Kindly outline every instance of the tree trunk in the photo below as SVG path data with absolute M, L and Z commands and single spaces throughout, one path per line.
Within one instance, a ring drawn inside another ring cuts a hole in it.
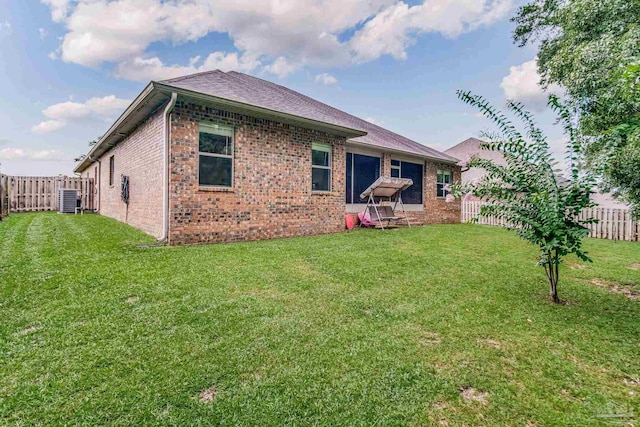
M 555 303 L 559 303 L 561 302 L 557 292 L 557 281 L 556 283 L 550 284 L 550 300 Z
M 551 251 L 547 255 L 547 262 L 545 266 L 545 272 L 547 276 L 550 287 L 550 291 L 549 296 L 551 301 L 555 303 L 560 303 L 561 301 L 558 295 L 557 288 L 558 281 L 559 277 L 559 263 L 557 251 L 552 258 Z

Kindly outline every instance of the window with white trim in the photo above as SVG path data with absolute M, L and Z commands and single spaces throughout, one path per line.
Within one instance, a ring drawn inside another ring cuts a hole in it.
M 312 191 L 331 191 L 331 145 L 320 143 L 312 143 Z
M 414 184 L 402 192 L 402 199 L 405 204 L 423 204 L 423 177 L 424 169 L 423 164 L 401 161 L 391 159 L 391 177 L 400 178 L 410 178 Z
M 451 184 L 451 171 L 437 170 L 437 197 L 446 197 L 449 192 L 446 187 Z
M 233 187 L 233 146 L 234 130 L 232 127 L 208 123 L 200 123 L 199 128 L 199 186 Z

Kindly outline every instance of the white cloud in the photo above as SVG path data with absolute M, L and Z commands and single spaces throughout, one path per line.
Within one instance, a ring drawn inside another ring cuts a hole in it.
M 250 58 L 246 55 L 240 56 L 236 53 L 214 52 L 209 55 L 201 65 L 197 65 L 200 61 L 200 56 L 189 59 L 189 65 L 185 66 L 177 65 L 166 65 L 157 57 L 145 59 L 137 57 L 130 61 L 121 62 L 116 66 L 115 73 L 116 77 L 137 81 L 147 81 L 152 80 L 157 81 L 204 71 L 219 69 L 223 71 L 229 71 L 234 70 L 244 72 L 249 72 L 257 68 L 260 63 L 258 60 Z
M 561 87 L 555 84 L 550 85 L 546 91 L 540 86 L 540 76 L 537 70 L 537 60 L 535 59 L 523 63 L 519 65 L 510 67 L 510 71 L 508 75 L 504 77 L 500 85 L 504 92 L 506 98 L 523 103 L 527 109 L 538 112 L 543 111 L 546 107 L 549 94 L 562 95 L 563 91 Z
M 300 68 L 300 65 L 293 63 L 285 57 L 281 56 L 274 60 L 271 64 L 265 67 L 266 71 L 279 76 L 280 77 L 284 77 L 296 71 Z
M 12 147 L 8 147 L 0 149 L 0 160 L 68 160 L 64 153 L 58 150 L 36 150 Z
M 66 17 L 71 6 L 71 0 L 41 0 L 43 4 L 47 5 L 51 8 L 52 20 L 55 22 L 59 22 L 63 21 Z
M 109 120 L 125 109 L 129 105 L 130 101 L 125 99 L 118 98 L 114 95 L 110 95 L 101 98 L 95 97 L 88 100 L 84 103 L 69 101 L 52 105 L 46 108 L 42 111 L 43 115 L 49 119 L 38 124 L 32 127 L 32 132 L 41 134 L 53 132 L 58 130 L 66 126 L 68 122 L 90 119 L 96 119 Z
M 327 73 L 322 73 L 315 76 L 315 82 L 317 83 L 321 83 L 325 85 L 332 85 L 337 83 L 337 79 L 333 76 Z
M 101 98 L 95 97 L 86 101 L 85 106 L 95 115 L 102 118 L 108 119 L 122 112 L 129 105 L 131 101 L 126 99 L 118 98 L 114 95 L 110 95 Z
M 406 59 L 407 55 L 406 49 L 413 44 L 416 36 L 422 33 L 429 33 L 436 32 L 448 37 L 455 37 L 463 33 L 471 31 L 481 26 L 491 24 L 506 17 L 512 8 L 512 0 L 430 0 L 418 5 L 410 6 L 403 2 L 396 3 L 383 10 L 365 24 L 363 28 L 356 32 L 350 41 L 350 45 L 354 52 L 356 61 L 361 62 L 369 61 L 384 55 L 390 55 L 397 59 Z
M 12 26 L 8 21 L 3 21 L 5 22 L 0 22 L 0 38 L 1 40 L 4 36 L 8 36 L 11 35 L 13 31 Z
M 67 30 L 61 43 L 59 55 L 64 61 L 89 66 L 96 66 L 106 62 L 116 64 L 116 76 L 138 80 L 148 80 L 175 76 L 196 69 L 206 69 L 215 65 L 205 63 L 198 67 L 194 64 L 168 65 L 147 50 L 152 43 L 162 42 L 177 45 L 198 40 L 210 33 L 223 33 L 229 36 L 238 52 L 214 52 L 221 68 L 230 67 L 247 71 L 260 70 L 283 76 L 305 67 L 347 66 L 353 63 L 373 60 L 385 54 L 404 59 L 413 37 L 422 33 L 435 32 L 451 37 L 503 18 L 510 8 L 512 0 L 427 0 L 422 4 L 410 7 L 404 1 L 390 0 L 295 0 L 286 1 L 224 0 L 175 0 L 162 2 L 157 0 L 82 0 L 75 2 L 64 0 L 42 0 L 51 6 L 53 20 L 64 23 Z M 350 40 L 344 36 L 355 31 L 355 35 Z
M 39 36 L 41 40 L 44 40 L 48 35 L 48 34 L 47 30 L 43 28 L 39 28 Z
M 32 132 L 38 134 L 44 134 L 53 132 L 58 130 L 64 127 L 66 123 L 61 121 L 55 120 L 47 120 L 31 127 Z
M 85 104 L 77 103 L 70 101 L 55 104 L 46 108 L 41 112 L 48 118 L 66 122 L 70 120 L 75 120 L 86 117 L 90 114 L 90 111 Z

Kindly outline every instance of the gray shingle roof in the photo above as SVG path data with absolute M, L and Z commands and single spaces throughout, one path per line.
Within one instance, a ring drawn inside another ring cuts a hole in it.
M 165 80 L 160 82 L 165 85 L 226 99 L 304 118 L 367 132 L 366 136 L 350 139 L 352 141 L 383 148 L 411 153 L 447 162 L 457 162 L 457 159 L 376 125 L 325 104 L 285 87 L 251 76 L 233 71 L 227 73 L 218 70 Z

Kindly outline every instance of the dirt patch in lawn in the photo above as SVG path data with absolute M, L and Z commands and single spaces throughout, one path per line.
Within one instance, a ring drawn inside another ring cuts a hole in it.
M 133 297 L 128 297 L 124 302 L 127 304 L 133 304 L 138 302 L 139 301 L 139 297 L 135 296 L 131 296 Z
M 288 295 L 278 289 L 272 288 L 249 288 L 245 289 L 235 289 L 229 292 L 229 295 L 233 297 L 240 297 L 263 298 L 273 298 L 284 299 Z
M 434 403 L 433 407 L 437 410 L 443 410 L 449 407 L 449 405 L 447 401 L 439 401 L 435 403 Z
M 488 338 L 486 339 L 478 339 L 477 342 L 481 345 L 486 345 L 499 349 L 501 348 L 501 342 L 493 339 Z
M 203 403 L 209 403 L 213 401 L 218 392 L 217 388 L 215 386 L 211 386 L 211 387 L 200 392 L 199 397 L 200 402 Z
M 640 262 L 638 263 L 634 263 L 626 267 L 633 270 L 640 270 Z
M 604 279 L 589 279 L 589 283 L 599 287 L 608 288 L 610 292 L 619 294 L 623 295 L 632 300 L 640 301 L 640 290 L 636 285 L 632 284 L 624 284 L 617 282 Z
M 38 330 L 38 327 L 36 326 L 31 326 L 17 332 L 17 336 L 18 335 L 22 336 L 30 334 Z
M 628 377 L 630 378 L 625 378 L 622 380 L 625 385 L 632 387 L 640 387 L 640 377 Z
M 429 345 L 439 344 L 442 341 L 438 333 L 427 331 L 425 331 L 421 333 L 420 341 L 422 344 Z
M 472 387 L 464 387 L 460 389 L 462 398 L 466 401 L 478 402 L 484 405 L 488 404 L 488 399 L 489 393 L 480 391 Z

